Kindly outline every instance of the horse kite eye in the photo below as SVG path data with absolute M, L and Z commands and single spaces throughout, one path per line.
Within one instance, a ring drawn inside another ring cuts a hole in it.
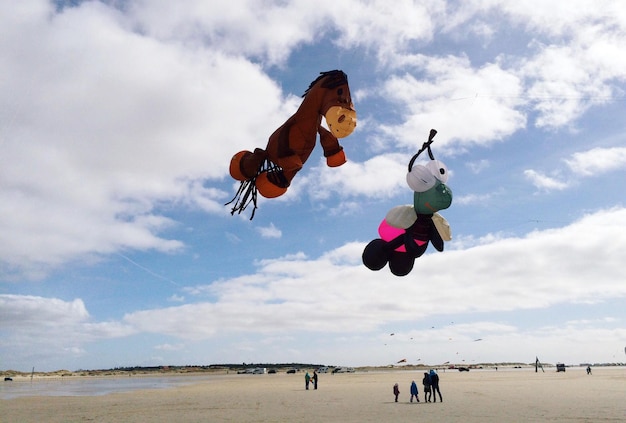
M 343 95 L 343 88 L 339 88 L 337 91 L 337 93 L 339 96 Z

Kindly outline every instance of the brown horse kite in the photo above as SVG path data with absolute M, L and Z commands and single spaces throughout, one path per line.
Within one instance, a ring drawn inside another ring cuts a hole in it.
M 285 193 L 296 173 L 302 168 L 315 146 L 317 135 L 320 134 L 320 141 L 329 167 L 338 167 L 346 162 L 345 152 L 337 140 L 351 134 L 356 126 L 356 113 L 352 101 L 346 74 L 340 69 L 321 73 L 319 77 L 312 82 L 302 97 L 304 98 L 298 110 L 281 126 L 271 135 L 265 149 L 257 148 L 253 152 L 241 151 L 234 155 L 230 164 L 230 174 L 235 179 L 242 182 L 236 195 L 228 204 L 235 202 L 230 214 L 240 213 L 253 201 L 255 210 L 257 191 L 265 198 L 275 198 Z M 324 115 L 330 131 L 320 124 Z

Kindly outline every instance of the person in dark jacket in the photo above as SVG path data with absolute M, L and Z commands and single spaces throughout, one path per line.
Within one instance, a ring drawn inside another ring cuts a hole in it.
M 422 382 L 424 388 L 424 392 L 425 402 L 431 402 L 431 386 L 430 377 L 428 372 L 424 372 L 424 376 Z
M 430 373 L 431 388 L 432 394 L 433 402 L 436 402 L 436 394 L 438 394 L 441 402 L 443 401 L 441 393 L 439 387 L 439 377 L 437 373 L 433 370 L 431 368 Z
M 395 402 L 398 402 L 398 397 L 400 393 L 398 383 L 396 383 L 393 387 L 393 393 L 395 396 Z

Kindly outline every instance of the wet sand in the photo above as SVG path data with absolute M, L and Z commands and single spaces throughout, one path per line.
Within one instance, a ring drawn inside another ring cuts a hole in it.
M 13 422 L 178 422 L 389 422 L 393 421 L 448 422 L 591 422 L 626 421 L 626 367 L 594 368 L 592 375 L 587 375 L 584 369 L 572 368 L 561 374 L 552 369 L 537 373 L 529 369 L 474 370 L 469 372 L 439 371 L 443 402 L 425 403 L 421 383 L 423 371 L 376 371 L 347 374 L 320 374 L 318 390 L 304 390 L 304 372 L 289 375 L 284 373 L 259 375 L 212 375 L 194 379 L 194 384 L 166 389 L 136 391 L 95 396 L 51 396 L 23 397 L 0 401 L 0 421 Z M 412 380 L 418 382 L 420 403 L 410 403 L 409 387 Z M 392 388 L 397 381 L 401 391 L 399 402 L 395 404 Z

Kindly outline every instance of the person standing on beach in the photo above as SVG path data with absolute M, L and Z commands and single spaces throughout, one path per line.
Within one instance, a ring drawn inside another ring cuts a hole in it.
M 592 374 L 591 367 L 588 365 L 586 370 L 588 375 L 591 375 Z
M 395 396 L 395 402 L 398 402 L 398 397 L 400 393 L 398 383 L 396 383 L 393 387 L 393 392 Z
M 412 381 L 410 388 L 411 398 L 410 397 L 410 402 L 413 402 L 413 397 L 415 397 L 416 401 L 416 402 L 420 402 L 419 400 L 418 393 L 418 389 L 417 385 L 415 381 Z
M 314 370 L 312 379 L 314 388 L 316 391 L 318 387 L 318 375 L 316 371 L 315 372 Z
M 305 375 L 305 386 L 306 390 L 309 390 L 309 385 L 311 378 L 308 372 L 308 370 Z
M 433 370 L 431 368 L 430 373 L 430 377 L 431 387 L 433 402 L 436 402 L 436 393 L 438 393 L 441 402 L 443 401 L 441 393 L 439 387 L 439 377 L 437 373 Z
M 431 402 L 431 386 L 430 377 L 428 372 L 424 372 L 424 377 L 422 381 L 422 383 L 424 388 L 424 392 L 425 402 Z

